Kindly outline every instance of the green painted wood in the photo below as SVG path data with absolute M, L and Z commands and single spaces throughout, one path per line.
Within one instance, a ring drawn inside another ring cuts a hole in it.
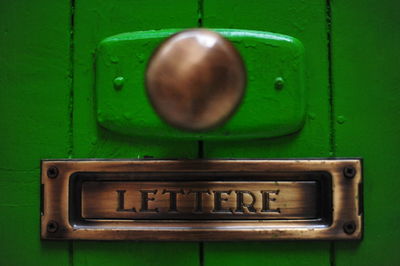
M 303 43 L 305 50 L 305 58 L 307 109 L 307 117 L 304 127 L 300 132 L 283 137 L 245 141 L 227 141 L 215 142 L 209 141 L 204 143 L 205 158 L 260 158 L 327 157 L 332 155 L 330 147 L 330 121 L 328 66 L 328 52 L 326 14 L 326 6 L 324 1 L 238 1 L 209 0 L 204 2 L 204 17 L 203 22 L 205 27 L 213 27 L 236 28 L 269 31 L 292 36 L 298 39 Z M 268 265 L 328 265 L 330 258 L 330 242 L 287 242 L 283 243 L 265 242 L 250 245 L 246 243 L 204 243 L 205 265 L 257 265 L 261 264 Z M 262 68 L 254 71 L 262 71 Z M 294 252 L 298 249 L 302 252 Z
M 204 11 L 204 27 L 211 27 L 237 28 L 268 31 L 293 36 L 302 42 L 305 48 L 306 101 L 307 115 L 304 128 L 300 132 L 283 137 L 249 141 L 206 142 L 206 157 L 280 157 L 284 158 L 291 157 L 325 157 L 330 155 L 329 99 L 328 78 L 328 64 L 326 12 L 325 2 L 303 2 L 297 1 L 293 2 L 273 1 L 262 2 L 258 1 L 249 1 L 245 3 L 241 1 L 230 1 L 228 5 L 224 0 L 210 0 L 205 2 Z M 259 68 L 253 71 L 263 71 L 263 68 Z
M 204 265 L 225 265 L 238 266 L 261 265 L 294 265 L 298 266 L 321 265 L 329 265 L 329 261 L 326 254 L 326 245 L 316 242 L 307 242 L 309 243 L 300 242 L 296 244 L 290 243 L 286 242 L 271 242 L 267 244 L 262 242 L 247 242 L 225 243 L 207 243 L 204 255 Z
M 289 36 L 261 31 L 230 29 L 212 29 L 232 42 L 242 56 L 248 73 L 244 99 L 235 114 L 227 123 L 216 129 L 205 132 L 190 132 L 179 130 L 164 123 L 156 113 L 147 96 L 144 78 L 147 64 L 156 48 L 168 37 L 180 30 L 176 29 L 141 31 L 118 34 L 102 40 L 96 51 L 96 94 L 97 120 L 104 127 L 119 133 L 132 136 L 146 136 L 150 138 L 174 138 L 195 140 L 202 139 L 212 140 L 272 137 L 290 134 L 299 130 L 303 125 L 305 117 L 303 45 L 298 40 Z M 113 81 L 117 78 L 125 79 L 123 86 L 116 86 Z M 275 88 L 275 82 L 278 78 L 282 80 L 284 89 Z
M 69 242 L 41 241 L 39 237 L 39 161 L 44 158 L 67 158 L 72 153 L 73 157 L 140 158 L 144 156 L 194 158 L 197 153 L 196 143 L 185 141 L 166 141 L 122 136 L 97 127 L 93 99 L 93 52 L 99 41 L 111 35 L 129 31 L 196 26 L 197 14 L 196 1 L 135 1 L 123 1 L 113 2 L 76 0 L 74 30 L 70 36 L 70 4 L 66 1 L 44 1 L 39 4 L 32 1 L 0 1 L 0 37 L 0 114 L 3 128 L 0 134 L 0 243 L 0 265 L 79 265 L 83 264 L 112 265 L 134 264 L 141 265 L 192 265 L 202 261 L 207 265 L 329 265 L 329 242 L 205 243 L 204 258 L 198 258 L 198 247 L 196 243 L 109 242 L 77 241 L 72 243 L 73 249 L 68 249 Z M 396 247 L 400 232 L 397 226 L 399 218 L 397 194 L 399 182 L 396 176 L 400 129 L 398 125 L 399 109 L 399 59 L 398 44 L 400 40 L 397 3 L 332 1 L 332 44 L 334 131 L 330 130 L 326 10 L 323 2 L 238 1 L 206 0 L 204 8 L 204 24 L 208 27 L 242 28 L 275 32 L 294 36 L 304 43 L 306 54 L 308 113 L 306 124 L 301 132 L 281 138 L 247 141 L 205 142 L 206 157 L 296 157 L 355 156 L 365 157 L 365 239 L 361 242 L 340 242 L 335 244 L 335 255 L 332 259 L 334 265 L 397 265 L 400 260 Z M 74 100 L 70 106 L 70 78 L 74 79 Z M 73 65 L 69 60 L 70 52 L 74 53 Z M 330 132 L 335 145 L 330 147 Z M 69 115 L 73 109 L 73 122 Z M 70 37 L 74 40 L 70 47 Z
M 132 265 L 149 266 L 170 265 L 177 266 L 198 265 L 198 249 L 193 248 L 194 244 L 171 243 L 161 242 L 156 243 L 148 242 L 136 242 L 131 243 L 123 242 L 83 242 L 79 244 L 78 243 L 79 251 L 74 254 L 74 265 L 80 265 L 95 266 L 100 265 L 104 266 L 108 265 L 112 266 L 117 265 Z
M 69 114 L 68 109 L 70 85 L 69 72 L 69 57 L 70 7 L 68 1 L 43 1 L 39 4 L 34 1 L 22 0 L 24 1 L 0 1 L 0 118 L 1 122 L 0 143 L 0 265 L 69 265 L 68 242 L 41 242 L 40 237 L 40 160 L 44 158 L 64 158 L 68 156 L 69 142 Z
M 96 48 L 101 41 L 107 37 L 125 32 L 149 29 L 158 29 L 166 27 L 195 27 L 197 23 L 197 2 L 183 1 L 159 1 L 159 3 L 146 1 L 130 1 L 106 2 L 99 0 L 77 1 L 75 8 L 74 41 L 74 157 L 133 158 L 142 158 L 146 156 L 152 156 L 160 158 L 192 158 L 197 155 L 197 144 L 193 142 L 186 142 L 178 140 L 170 141 L 155 139 L 148 139 L 144 137 L 130 137 L 108 131 L 98 126 L 95 113 L 94 90 L 94 55 Z
M 73 138 L 73 158 L 142 158 L 146 156 L 152 156 L 156 158 L 193 158 L 197 156 L 197 142 L 191 141 L 150 139 L 145 137 L 131 137 L 109 131 L 99 126 L 96 121 L 94 97 L 94 52 L 99 43 L 105 38 L 119 33 L 152 29 L 197 27 L 197 1 L 171 0 L 161 0 L 149 1 L 145 0 L 127 1 L 77 0 L 75 4 L 74 31 L 74 67 Z M 73 257 L 74 265 L 86 264 L 91 265 L 143 265 L 152 264 L 175 265 L 180 263 L 187 265 L 196 265 L 198 261 L 198 243 L 141 243 L 125 242 L 117 243 L 113 242 L 75 241 L 73 245 Z
M 363 241 L 356 243 L 348 243 L 340 242 L 336 244 L 336 265 L 400 265 L 400 254 L 398 250 L 398 241 L 400 237 L 399 223 L 400 219 L 398 192 L 400 188 L 399 170 L 400 126 L 399 122 L 400 112 L 400 78 L 399 74 L 400 64 L 400 54 L 399 50 L 400 38 L 400 19 L 398 12 L 400 5 L 395 1 L 332 1 L 333 78 L 336 156 L 360 156 L 364 158 L 364 187 L 365 233 Z

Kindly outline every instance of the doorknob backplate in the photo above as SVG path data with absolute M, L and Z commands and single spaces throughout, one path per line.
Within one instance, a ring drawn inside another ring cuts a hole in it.
M 268 32 L 228 29 L 212 29 L 231 41 L 242 56 L 247 72 L 247 83 L 245 96 L 235 115 L 225 124 L 221 127 L 207 132 L 186 132 L 173 128 L 160 119 L 154 110 L 146 94 L 145 87 L 145 72 L 152 54 L 157 47 L 168 37 L 180 30 L 174 29 L 149 31 L 125 33 L 109 37 L 100 43 L 96 52 L 95 82 L 96 112 L 97 122 L 103 127 L 118 133 L 133 136 L 197 139 L 243 139 L 275 137 L 293 133 L 301 129 L 304 123 L 305 111 L 304 60 L 304 50 L 300 41 L 292 37 Z

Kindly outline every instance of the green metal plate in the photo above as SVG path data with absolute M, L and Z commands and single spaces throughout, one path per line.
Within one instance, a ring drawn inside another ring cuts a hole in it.
M 305 114 L 303 45 L 296 39 L 288 36 L 272 33 L 257 31 L 222 29 L 214 29 L 232 42 L 239 51 L 243 58 L 247 69 L 247 85 L 244 100 L 232 119 L 219 128 L 208 132 L 197 133 L 180 131 L 166 124 L 158 117 L 147 98 L 144 85 L 144 80 L 147 63 L 153 52 L 162 41 L 179 30 L 175 29 L 166 30 L 132 32 L 117 35 L 107 38 L 100 43 L 96 53 L 96 82 L 97 120 L 100 125 L 110 130 L 123 134 L 134 136 L 198 139 L 227 139 L 262 138 L 286 135 L 300 130 L 303 125 Z

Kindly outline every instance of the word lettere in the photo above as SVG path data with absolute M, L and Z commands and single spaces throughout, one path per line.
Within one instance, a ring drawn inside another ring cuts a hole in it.
M 181 212 L 180 205 L 186 206 L 184 211 L 187 212 L 187 206 L 192 206 L 191 212 L 200 214 L 206 212 L 205 204 L 207 205 L 210 213 L 230 213 L 234 214 L 249 213 L 280 213 L 280 208 L 271 208 L 270 203 L 276 200 L 279 195 L 279 190 L 262 190 L 258 191 L 236 190 L 188 190 L 180 189 L 176 190 L 168 189 L 159 190 L 155 189 L 153 190 L 138 190 L 132 191 L 120 190 L 116 190 L 117 202 L 117 212 L 159 213 L 164 209 L 168 212 Z M 135 203 L 139 206 L 130 206 L 125 197 L 128 193 L 139 193 L 140 199 L 129 203 L 131 204 Z M 163 200 L 159 197 L 166 194 L 168 200 Z M 150 201 L 152 206 L 149 206 Z

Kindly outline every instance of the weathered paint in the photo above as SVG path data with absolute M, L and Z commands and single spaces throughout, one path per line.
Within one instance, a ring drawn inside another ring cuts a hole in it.
M 158 158 L 195 158 L 197 154 L 197 142 L 183 140 L 168 141 L 143 137 L 132 137 L 116 134 L 98 126 L 96 119 L 94 96 L 94 57 L 96 48 L 103 39 L 120 33 L 152 29 L 175 28 L 191 28 L 197 26 L 197 1 L 171 0 L 106 1 L 98 0 L 90 0 L 86 1 L 76 1 L 75 6 L 74 33 L 74 67 L 73 148 L 73 158 L 142 158 L 146 156 L 152 156 Z M 158 265 L 163 262 L 178 265 L 196 265 L 198 261 L 198 243 L 183 243 L 103 243 L 75 241 L 73 245 L 73 260 L 76 265 L 84 264 L 91 265 L 122 265 L 127 264 Z
M 238 1 L 204 0 L 204 18 L 197 4 L 203 1 L 86 1 L 44 1 L 40 2 L 26 1 L 1 1 L 0 46 L 0 114 L 2 118 L 0 172 L 0 246 L 1 250 L 0 265 L 122 265 L 126 264 L 157 265 L 213 265 L 218 264 L 243 265 L 397 265 L 400 259 L 397 247 L 399 214 L 397 200 L 398 181 L 399 113 L 399 43 L 397 2 L 334 1 L 330 2 Z M 93 103 L 93 54 L 97 44 L 106 37 L 124 32 L 178 27 L 189 28 L 197 26 L 199 14 L 204 26 L 248 29 L 276 32 L 296 37 L 304 43 L 306 54 L 306 86 L 308 93 L 308 112 L 306 124 L 301 132 L 289 136 L 265 140 L 218 142 L 205 142 L 205 156 L 210 157 L 303 157 L 354 156 L 364 157 L 365 179 L 365 239 L 361 242 L 341 242 L 331 246 L 328 242 L 204 243 L 204 249 L 196 243 L 68 242 L 47 242 L 39 240 L 39 162 L 41 158 L 92 157 L 119 158 L 126 157 L 135 158 L 149 155 L 164 158 L 197 156 L 197 143 L 189 141 L 165 141 L 121 136 L 97 127 Z M 331 32 L 329 32 L 327 5 L 332 5 Z M 75 15 L 71 15 L 71 3 L 75 5 Z M 328 72 L 331 65 L 332 72 L 330 84 Z M 332 61 L 329 65 L 329 46 Z
M 361 4 L 356 2 L 339 0 L 332 2 L 332 66 L 334 110 L 333 117 L 338 119 L 334 124 L 335 148 L 335 156 L 362 156 L 364 160 L 364 189 L 365 233 L 363 241 L 358 243 L 345 243 L 339 242 L 335 244 L 335 260 L 337 266 L 346 265 L 400 265 L 400 254 L 398 250 L 398 242 L 400 238 L 400 232 L 399 223 L 400 219 L 399 198 L 400 181 L 399 176 L 400 122 L 400 54 L 399 50 L 400 38 L 399 26 L 400 20 L 398 13 L 400 6 L 397 1 L 365 1 Z
M 1 119 L 0 148 L 0 265 L 31 265 L 40 263 L 42 265 L 69 265 L 68 243 L 54 242 L 41 242 L 39 235 L 40 217 L 39 209 L 40 203 L 40 159 L 48 157 L 68 157 L 69 141 L 69 110 L 70 74 L 69 53 L 70 7 L 68 1 L 48 1 L 39 3 L 32 1 L 0 1 L 0 115 Z
M 101 42 L 96 52 L 96 78 L 97 118 L 99 123 L 106 128 L 122 134 L 133 136 L 146 136 L 150 138 L 173 138 L 197 140 L 202 139 L 214 139 L 218 140 L 273 137 L 285 135 L 299 131 L 303 125 L 305 117 L 305 110 L 303 56 L 303 47 L 300 41 L 289 36 L 259 31 L 226 29 L 213 29 L 232 42 L 242 56 L 249 75 L 246 86 L 244 99 L 233 117 L 220 127 L 211 131 L 196 133 L 179 130 L 164 123 L 156 114 L 147 97 L 144 86 L 144 78 L 147 64 L 157 46 L 164 40 L 179 30 L 175 29 L 170 30 L 142 31 L 121 34 L 109 37 Z M 115 85 L 115 76 L 126 79 L 124 88 L 113 89 L 112 79 Z M 276 88 L 276 79 L 280 85 Z
M 303 129 L 297 133 L 282 137 L 269 139 L 261 139 L 246 141 L 236 141 L 204 142 L 205 157 L 232 158 L 236 157 L 249 158 L 326 157 L 330 156 L 330 142 L 328 64 L 326 9 L 324 1 L 238 1 L 209 0 L 205 2 L 203 23 L 205 27 L 214 27 L 237 28 L 260 30 L 280 33 L 295 37 L 303 43 L 305 51 L 305 59 L 307 107 L 308 113 Z M 258 243 L 253 245 L 232 243 L 205 243 L 204 254 L 205 265 L 255 265 L 263 262 L 272 265 L 329 265 L 330 242 L 312 243 L 284 242 L 286 243 Z

